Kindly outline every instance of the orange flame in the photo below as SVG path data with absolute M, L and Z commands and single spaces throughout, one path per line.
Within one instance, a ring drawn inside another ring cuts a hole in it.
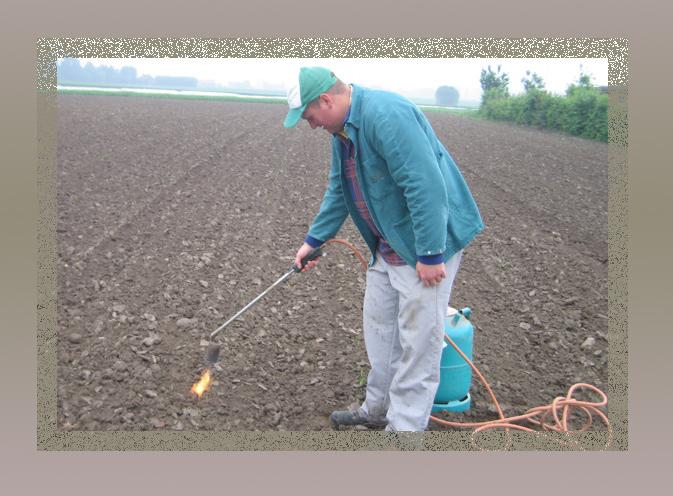
M 203 373 L 199 381 L 192 386 L 191 392 L 195 394 L 200 398 L 209 387 L 211 383 L 211 376 L 210 369 L 206 369 Z

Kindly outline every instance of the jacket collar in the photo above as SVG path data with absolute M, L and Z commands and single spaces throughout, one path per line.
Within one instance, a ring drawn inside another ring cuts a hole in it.
M 353 84 L 350 85 L 352 89 L 350 106 L 346 115 L 344 122 L 343 130 L 333 134 L 334 138 L 338 139 L 342 138 L 353 139 L 348 133 L 347 127 L 351 126 L 356 129 L 360 128 L 362 98 L 363 88 Z
M 352 90 L 351 97 L 351 103 L 350 107 L 344 126 L 349 125 L 359 129 L 361 120 L 362 92 L 363 88 L 351 83 Z

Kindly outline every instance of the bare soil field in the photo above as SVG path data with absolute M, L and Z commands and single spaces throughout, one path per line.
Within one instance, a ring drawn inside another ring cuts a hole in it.
M 210 333 L 288 270 L 322 199 L 330 160 L 329 136 L 302 124 L 291 130 L 283 129 L 284 105 L 61 94 L 58 98 L 57 200 L 58 294 L 58 428 L 80 430 L 329 430 L 329 412 L 362 400 L 368 364 L 363 342 L 361 316 L 365 275 L 357 259 L 344 247 L 332 244 L 316 269 L 292 276 L 217 336 L 223 347 L 211 388 L 198 400 L 189 390 L 205 368 L 205 351 Z M 507 416 L 550 402 L 577 382 L 587 382 L 607 391 L 608 277 L 607 144 L 543 131 L 431 112 L 427 116 L 460 167 L 475 196 L 487 228 L 465 251 L 452 296 L 452 307 L 470 307 L 475 328 L 474 361 L 491 384 Z M 473 380 L 471 411 L 460 414 L 440 414 L 444 419 L 472 421 L 498 418 L 484 387 Z M 368 255 L 365 246 L 349 219 L 339 235 Z

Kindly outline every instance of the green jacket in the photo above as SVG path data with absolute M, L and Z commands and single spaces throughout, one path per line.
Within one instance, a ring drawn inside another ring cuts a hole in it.
M 356 175 L 366 203 L 375 225 L 396 253 L 414 268 L 419 258 L 441 254 L 444 261 L 466 246 L 484 227 L 479 211 L 466 183 L 451 156 L 438 139 L 423 113 L 410 101 L 394 93 L 369 89 L 353 85 L 351 107 L 344 128 L 355 147 Z M 320 208 L 307 235 L 313 239 L 325 241 L 335 237 L 349 213 L 371 251 L 370 266 L 374 262 L 376 254 L 376 238 L 359 214 L 349 193 L 345 176 L 342 172 L 342 146 L 338 137 L 332 137 L 332 161 L 328 185 Z

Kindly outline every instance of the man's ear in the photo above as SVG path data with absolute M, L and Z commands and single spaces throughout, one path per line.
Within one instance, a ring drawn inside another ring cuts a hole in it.
M 334 102 L 332 96 L 327 93 L 322 93 L 319 97 L 321 103 L 329 107 L 331 107 L 332 106 Z

